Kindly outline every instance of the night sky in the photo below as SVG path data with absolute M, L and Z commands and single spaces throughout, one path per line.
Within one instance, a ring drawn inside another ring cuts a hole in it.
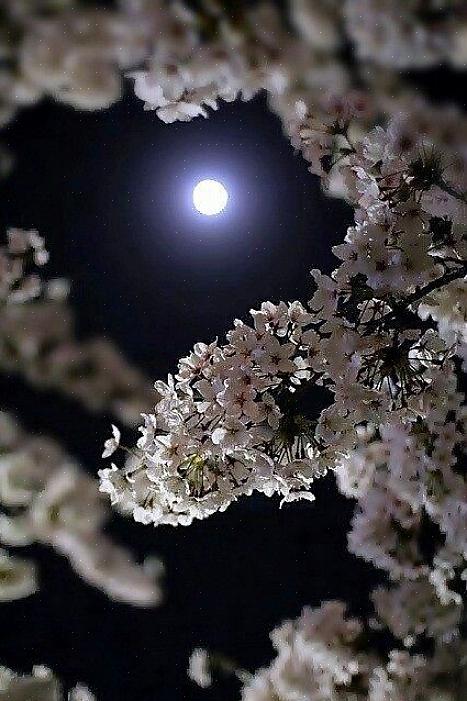
M 72 279 L 72 296 L 80 337 L 105 333 L 151 378 L 164 378 L 197 340 L 221 339 L 236 317 L 246 318 L 249 309 L 266 300 L 309 299 L 311 267 L 330 272 L 336 264 L 329 248 L 342 239 L 352 213 L 342 202 L 325 198 L 301 157 L 294 153 L 262 99 L 223 106 L 207 120 L 199 119 L 188 124 L 165 125 L 130 97 L 104 113 L 85 114 L 47 103 L 23 113 L 4 134 L 16 158 L 16 169 L 2 185 L 1 225 L 35 227 L 45 236 L 52 257 L 45 274 Z M 239 690 L 231 681 L 202 692 L 186 678 L 187 657 L 196 645 L 224 653 L 249 670 L 267 663 L 273 653 L 267 633 L 284 618 L 298 615 L 302 606 L 333 598 L 346 599 L 354 612 L 361 612 L 377 576 L 372 569 L 346 552 L 346 532 L 353 505 L 337 494 L 331 476 L 316 484 L 317 502 L 290 505 L 279 511 L 278 501 L 255 495 L 190 528 L 144 527 L 116 516 L 109 530 L 141 556 L 154 552 L 166 563 L 166 601 L 160 608 L 141 610 L 113 602 L 81 582 L 62 559 L 43 548 L 25 548 L 21 554 L 38 557 L 42 591 L 29 598 L 1 606 L 0 662 L 22 672 L 39 663 L 48 664 L 67 685 L 83 680 L 102 701 L 234 700 Z M 0 379 L 2 406 L 15 412 L 26 428 L 54 436 L 95 475 L 101 464 L 102 443 L 109 433 L 110 416 L 94 416 L 69 399 L 28 388 L 15 377 Z M 231 193 L 226 213 L 209 219 L 193 211 L 191 189 L 200 178 L 219 178 Z

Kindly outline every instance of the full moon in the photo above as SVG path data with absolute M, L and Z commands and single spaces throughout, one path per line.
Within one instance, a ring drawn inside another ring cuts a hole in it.
M 206 179 L 199 182 L 195 187 L 193 191 L 193 204 L 199 213 L 209 216 L 218 214 L 225 209 L 228 201 L 228 192 L 222 183 L 218 181 L 210 179 Z

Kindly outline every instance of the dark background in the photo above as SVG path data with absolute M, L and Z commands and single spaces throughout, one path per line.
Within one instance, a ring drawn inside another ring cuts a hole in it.
M 302 158 L 294 153 L 262 99 L 224 106 L 207 120 L 199 119 L 188 124 L 164 125 L 136 99 L 129 98 L 104 113 L 85 114 L 47 103 L 23 113 L 4 135 L 16 158 L 16 169 L 1 186 L 0 225 L 35 227 L 45 236 L 52 257 L 46 273 L 70 277 L 80 336 L 106 333 L 150 378 L 164 377 L 197 340 L 209 341 L 229 330 L 235 317 L 244 317 L 264 300 L 309 299 L 309 269 L 316 266 L 329 273 L 336 264 L 329 248 L 342 239 L 352 213 L 342 202 L 325 198 Z M 101 701 L 172 701 L 180 699 L 230 700 L 239 697 L 233 682 L 222 682 L 212 690 L 201 691 L 186 678 L 187 660 L 195 645 L 220 651 L 250 670 L 267 663 L 273 654 L 267 633 L 284 618 L 298 616 L 302 606 L 334 598 L 347 599 L 353 612 L 363 612 L 375 574 L 370 567 L 346 552 L 346 533 L 353 505 L 338 495 L 331 476 L 316 484 L 317 502 L 291 505 L 279 510 L 277 500 L 254 496 L 190 528 L 147 527 L 116 517 L 108 530 L 140 555 L 159 554 L 166 564 L 166 601 L 160 608 L 142 610 L 115 603 L 81 582 L 63 559 L 40 547 L 23 550 L 40 560 L 41 591 L 33 597 L 1 606 L 0 661 L 18 671 L 28 671 L 32 664 L 46 663 L 69 685 L 84 681 Z M 55 394 L 33 391 L 16 378 L 0 379 L 1 406 L 16 412 L 26 428 L 55 436 L 95 474 L 102 465 L 100 456 L 112 417 L 90 415 L 78 405 Z M 232 197 L 225 214 L 207 219 L 193 211 L 190 198 L 193 185 L 202 177 L 218 178 L 225 183 Z

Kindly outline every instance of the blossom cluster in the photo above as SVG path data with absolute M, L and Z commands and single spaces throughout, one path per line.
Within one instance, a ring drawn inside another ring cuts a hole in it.
M 296 620 L 285 622 L 271 633 L 271 638 L 276 655 L 271 664 L 252 675 L 242 688 L 242 701 L 263 701 L 305 699 L 309 701 L 323 701 L 328 698 L 337 701 L 415 701 L 419 699 L 451 701 L 461 701 L 467 678 L 465 641 L 437 646 L 432 657 L 396 649 L 390 651 L 386 659 L 366 650 L 364 642 L 367 632 L 362 621 L 349 616 L 343 602 L 329 601 L 314 609 L 306 608 Z
M 36 543 L 47 545 L 68 559 L 71 566 L 83 580 L 105 592 L 110 598 L 140 606 L 153 606 L 159 604 L 162 596 L 160 582 L 162 567 L 157 560 L 148 559 L 144 566 L 134 561 L 129 551 L 115 544 L 101 529 L 111 514 L 100 496 L 97 481 L 86 474 L 82 467 L 62 450 L 56 442 L 43 436 L 37 437 L 23 432 L 8 414 L 0 411 L 0 542 L 9 547 L 20 547 Z M 36 569 L 33 564 L 0 551 L 0 600 L 10 600 L 33 594 L 37 587 Z
M 31 699 L 39 699 L 43 701 L 64 701 L 62 685 L 50 669 L 42 665 L 34 666 L 30 675 L 20 675 L 5 667 L 0 667 L 0 701 L 31 701 Z M 67 701 L 96 701 L 95 697 L 85 685 L 77 684 L 66 696 Z
M 319 338 L 311 327 L 311 316 L 300 303 L 288 305 L 264 304 L 259 311 L 252 312 L 253 322 L 251 326 L 238 321 L 232 331 L 227 334 L 227 345 L 197 343 L 192 353 L 180 361 L 176 378 L 169 377 L 168 383 L 157 382 L 155 386 L 160 398 L 153 415 L 147 413 L 136 453 L 130 457 L 122 474 L 115 466 L 101 471 L 101 489 L 110 493 L 112 502 L 125 510 L 132 509 L 135 519 L 145 522 L 189 524 L 192 520 L 226 508 L 238 496 L 257 490 L 269 495 L 278 491 L 287 502 L 299 497 L 312 498 L 308 488 L 319 468 L 313 462 L 315 450 L 312 423 L 303 415 L 285 416 L 281 403 L 287 404 L 290 394 L 319 370 L 310 359 L 312 346 Z
M 200 649 L 195 650 L 190 658 L 189 677 L 203 688 L 210 686 L 219 673 L 234 673 L 242 682 L 242 701 L 293 701 L 304 698 L 308 701 L 322 701 L 329 699 L 340 701 L 416 701 L 420 699 L 451 701 L 463 701 L 467 680 L 466 643 L 459 630 L 462 610 L 460 601 L 440 599 L 428 579 L 404 579 L 389 589 L 380 586 L 373 592 L 374 616 L 368 620 L 351 617 L 345 604 L 339 601 L 328 601 L 315 608 L 305 608 L 296 620 L 286 621 L 270 634 L 276 655 L 270 664 L 252 674 L 236 668 L 234 663 Z M 417 564 L 413 549 L 402 540 L 391 544 L 393 554 Z M 431 646 L 425 643 L 431 637 Z M 376 646 L 377 636 L 382 636 Z M 417 644 L 416 652 L 410 651 Z

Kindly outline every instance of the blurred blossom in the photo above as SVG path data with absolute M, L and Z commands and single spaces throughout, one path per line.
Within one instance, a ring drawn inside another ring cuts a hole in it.
M 79 684 L 64 697 L 62 686 L 51 670 L 43 666 L 34 666 L 31 675 L 20 675 L 5 667 L 0 667 L 0 701 L 66 701 L 96 701 L 95 697 L 86 686 Z
M 148 568 L 135 562 L 129 552 L 113 543 L 111 539 L 102 533 L 102 527 L 110 515 L 100 496 L 97 482 L 86 474 L 77 463 L 63 452 L 56 442 L 44 437 L 29 436 L 14 424 L 10 416 L 2 412 L 0 416 L 0 507 L 0 542 L 13 547 L 24 546 L 36 542 L 48 545 L 67 558 L 73 568 L 83 580 L 105 592 L 111 598 L 139 606 L 156 606 L 162 598 L 160 585 L 161 569 Z M 0 576 L 2 599 L 25 597 L 35 590 L 35 571 L 33 566 L 5 555 L 2 560 L 4 576 Z
M 9 601 L 26 597 L 34 593 L 37 588 L 35 567 L 31 562 L 9 555 L 6 551 L 0 548 L 0 602 Z
M 34 270 L 34 266 L 43 266 L 49 258 L 43 240 L 36 231 L 10 229 L 7 233 L 8 245 L 0 248 L 0 303 L 4 303 L 0 308 L 0 370 L 23 373 L 27 380 L 38 387 L 53 388 L 80 401 L 91 410 L 98 411 L 112 410 L 125 424 L 132 425 L 138 422 L 141 413 L 152 405 L 155 395 L 150 383 L 138 370 L 130 366 L 110 341 L 104 338 L 96 338 L 80 342 L 74 338 L 74 319 L 67 302 L 69 283 L 61 278 L 43 282 Z
M 206 688 L 212 685 L 212 678 L 209 665 L 209 656 L 206 650 L 198 648 L 192 652 L 189 661 L 189 665 L 188 674 L 189 678 L 202 688 Z

